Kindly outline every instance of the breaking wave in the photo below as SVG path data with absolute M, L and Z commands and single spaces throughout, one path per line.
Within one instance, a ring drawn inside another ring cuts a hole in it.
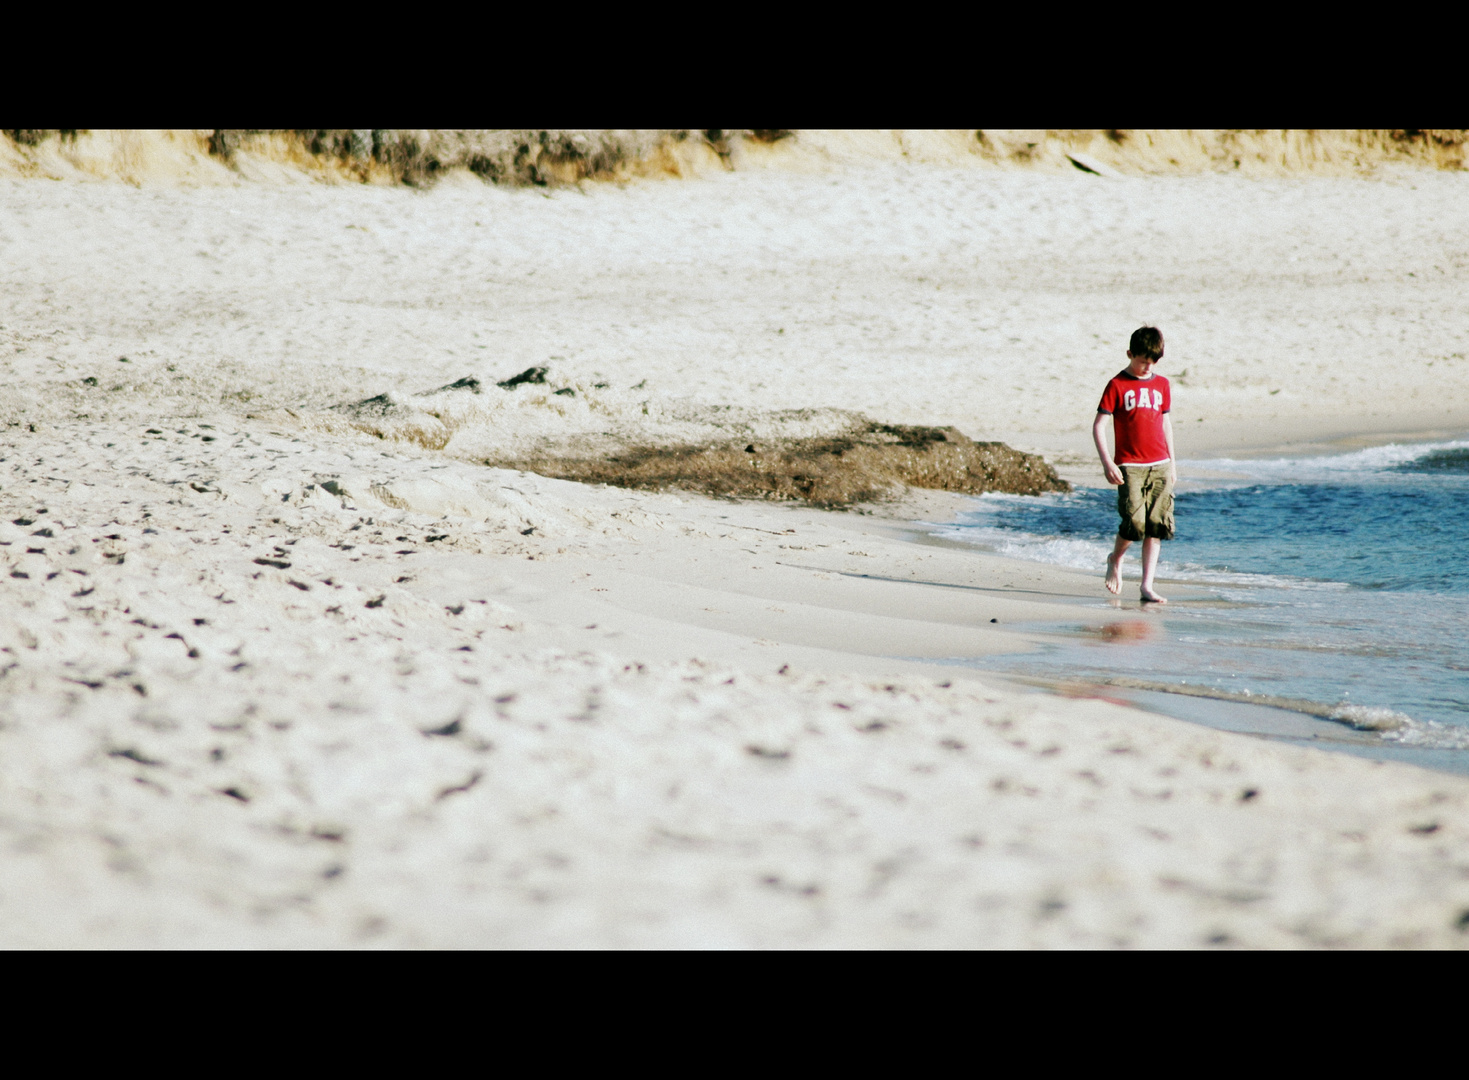
M 1469 729 L 1412 717 L 1400 711 L 1385 707 L 1356 705 L 1343 702 L 1332 704 L 1296 698 L 1245 691 L 1233 691 L 1207 686 L 1154 681 L 1128 677 L 1116 677 L 1102 681 L 1116 686 L 1283 709 L 1339 723 L 1358 731 L 1375 733 L 1388 743 L 1431 749 L 1469 750 Z

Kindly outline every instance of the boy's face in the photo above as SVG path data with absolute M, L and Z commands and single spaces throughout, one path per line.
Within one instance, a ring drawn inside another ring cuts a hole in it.
M 1156 361 L 1144 355 L 1136 356 L 1129 351 L 1126 354 L 1129 360 L 1129 373 L 1138 378 L 1150 378 Z

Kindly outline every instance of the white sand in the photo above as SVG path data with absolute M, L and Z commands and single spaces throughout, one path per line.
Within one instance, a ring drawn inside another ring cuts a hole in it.
M 319 185 L 139 190 L 111 183 L 0 183 L 1 342 L 8 378 L 0 503 L 0 578 L 0 943 L 11 946 L 619 946 L 762 947 L 1461 946 L 1469 893 L 1469 781 L 1205 730 L 1110 704 L 1005 691 L 951 661 L 1021 647 L 1015 622 L 1108 616 L 1095 577 L 909 542 L 906 519 L 944 520 L 963 500 L 928 493 L 870 516 L 598 489 L 482 467 L 485 453 L 609 431 L 681 438 L 793 408 L 857 409 L 886 421 L 940 423 L 1084 462 L 1094 401 L 1139 320 L 1164 326 L 1184 456 L 1345 435 L 1469 428 L 1467 176 L 1413 172 L 1387 180 L 1129 179 L 885 165 L 538 193 L 451 182 L 431 192 Z M 332 406 L 384 393 L 399 402 L 399 439 L 366 436 Z M 552 368 L 548 387 L 413 397 L 466 375 L 490 383 L 535 363 Z

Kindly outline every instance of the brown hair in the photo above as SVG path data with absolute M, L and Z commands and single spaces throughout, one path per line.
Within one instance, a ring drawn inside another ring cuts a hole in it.
M 1128 352 L 1135 357 L 1145 357 L 1155 362 L 1163 356 L 1164 350 L 1164 341 L 1160 330 L 1150 326 L 1144 326 L 1134 331 L 1131 337 Z

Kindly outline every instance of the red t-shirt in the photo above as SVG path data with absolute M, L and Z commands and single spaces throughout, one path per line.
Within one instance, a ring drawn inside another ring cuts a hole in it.
M 1112 415 L 1114 420 L 1115 460 L 1119 465 L 1155 465 L 1167 462 L 1170 456 L 1163 428 L 1163 416 L 1171 410 L 1171 390 L 1167 378 L 1156 374 L 1147 379 L 1139 379 L 1124 369 L 1107 384 L 1098 407 L 1098 412 Z

